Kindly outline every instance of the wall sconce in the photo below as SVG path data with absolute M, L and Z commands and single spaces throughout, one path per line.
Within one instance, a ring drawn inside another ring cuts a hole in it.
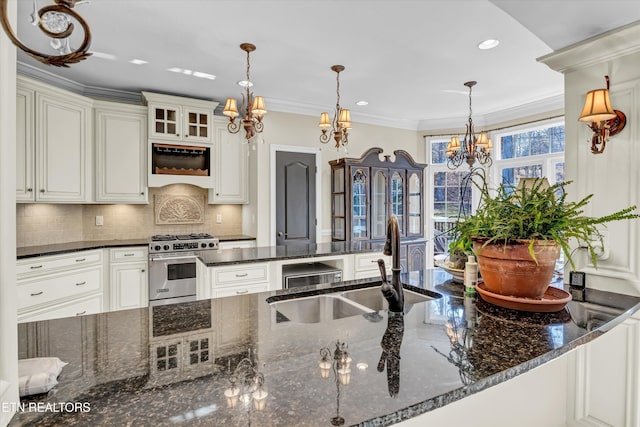
M 14 45 L 37 60 L 47 65 L 65 67 L 83 60 L 92 55 L 88 51 L 91 41 L 91 33 L 87 22 L 73 10 L 74 5 L 87 2 L 76 0 L 54 0 L 54 5 L 45 6 L 38 10 L 34 1 L 34 9 L 30 16 L 30 24 L 39 27 L 44 34 L 51 38 L 51 46 L 58 51 L 59 55 L 47 55 L 34 50 L 23 44 L 14 33 L 9 23 L 7 11 L 7 0 L 0 0 L 0 22 L 5 32 Z M 84 31 L 84 39 L 78 49 L 72 50 L 69 44 L 69 38 L 73 32 L 75 25 L 71 22 L 72 18 L 78 22 Z
M 606 89 L 598 89 L 587 92 L 584 106 L 581 114 L 579 120 L 585 122 L 593 132 L 591 143 L 591 152 L 595 154 L 599 154 L 603 152 L 609 137 L 617 134 L 626 126 L 626 115 L 621 111 L 612 109 L 610 101 L 609 90 L 609 76 L 605 76 L 606 84 Z
M 249 356 L 242 359 L 232 373 L 229 379 L 231 386 L 224 391 L 224 396 L 228 407 L 235 408 L 240 401 L 248 408 L 253 401 L 254 408 L 259 411 L 264 410 L 266 406 L 266 399 L 269 393 L 263 389 L 264 379 L 264 374 L 258 371 L 258 363 L 251 360 L 251 350 L 249 350 Z M 228 370 L 231 373 L 230 366 L 230 360 Z

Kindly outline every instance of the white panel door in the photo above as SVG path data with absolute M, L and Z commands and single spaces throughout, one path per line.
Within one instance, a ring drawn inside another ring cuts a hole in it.
M 147 180 L 147 122 L 147 108 L 143 107 L 101 102 L 96 104 L 95 114 L 96 158 L 96 201 L 108 203 L 148 203 Z
M 111 266 L 111 278 L 110 309 L 112 311 L 148 306 L 148 293 L 147 262 L 141 262 L 137 263 L 133 263 L 115 264 Z
M 36 93 L 36 155 L 38 176 L 38 188 L 35 200 L 58 202 L 91 202 L 91 195 L 88 184 L 91 153 L 90 149 L 91 138 L 90 134 L 91 124 L 91 106 L 75 103 L 72 97 L 67 98 L 56 94 L 46 94 Z
M 241 204 L 248 203 L 248 144 L 243 137 L 241 132 L 234 134 L 229 133 L 225 123 L 216 123 L 215 132 L 214 154 L 215 158 L 212 162 L 214 168 L 213 172 L 215 179 L 213 189 L 209 190 L 209 203 L 221 204 L 225 203 L 236 204 Z
M 34 201 L 35 197 L 34 184 L 35 186 L 34 166 L 35 162 L 34 129 L 34 91 L 18 88 L 16 96 L 16 201 Z

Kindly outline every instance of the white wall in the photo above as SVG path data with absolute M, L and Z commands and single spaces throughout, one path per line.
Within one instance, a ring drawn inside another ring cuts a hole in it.
M 321 182 L 321 193 L 320 200 L 322 212 L 320 222 L 323 235 L 318 236 L 318 241 L 329 241 L 331 225 L 330 220 L 330 168 L 328 162 L 341 157 L 359 157 L 368 149 L 374 147 L 382 147 L 385 154 L 392 155 L 394 150 L 401 149 L 408 151 L 417 162 L 424 162 L 425 156 L 422 132 L 356 123 L 354 123 L 349 136 L 348 155 L 342 150 L 337 153 L 333 143 L 321 144 L 319 140 L 320 130 L 318 126 L 319 117 L 313 117 L 295 114 L 271 112 L 264 119 L 265 127 L 264 132 L 257 137 L 250 150 L 250 205 L 245 206 L 243 215 L 245 220 L 243 230 L 245 234 L 256 235 L 258 246 L 270 245 L 271 232 L 270 197 L 270 177 L 272 172 L 270 165 L 270 144 L 278 145 L 319 148 L 321 157 L 319 175 Z
M 17 339 L 15 295 L 16 226 L 15 211 L 15 180 L 16 176 L 15 163 L 16 153 L 15 148 L 16 128 L 15 123 L 16 105 L 15 101 L 16 81 L 16 51 L 3 31 L 0 37 L 0 273 L 0 426 L 5 426 L 13 415 L 10 403 L 18 403 L 17 346 Z M 16 8 L 16 0 L 9 0 L 8 5 L 9 16 L 15 24 Z
M 594 195 L 585 213 L 592 216 L 601 216 L 632 205 L 640 205 L 640 169 L 638 165 L 640 152 L 640 24 L 625 27 L 546 56 L 540 59 L 552 68 L 565 73 L 565 177 L 574 182 L 568 190 L 572 199 L 576 200 L 590 194 Z M 587 281 L 588 287 L 636 295 L 640 295 L 640 265 L 638 261 L 640 220 L 612 223 L 607 227 L 610 256 L 606 259 L 599 260 L 597 270 L 590 266 L 584 253 L 577 256 L 580 261 L 578 269 L 588 272 Z M 602 154 L 595 155 L 590 152 L 590 140 L 592 133 L 584 123 L 578 121 L 587 91 L 605 87 L 604 75 L 609 75 L 611 82 L 611 101 L 613 108 L 623 111 L 627 116 L 627 127 L 619 134 L 611 138 Z

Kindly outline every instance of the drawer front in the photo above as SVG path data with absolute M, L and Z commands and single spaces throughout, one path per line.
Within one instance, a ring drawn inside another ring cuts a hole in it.
M 75 252 L 70 254 L 46 256 L 25 260 L 18 261 L 16 271 L 18 278 L 23 277 L 46 273 L 71 268 L 76 268 L 88 265 L 102 263 L 102 250 L 87 251 Z
M 232 287 L 221 289 L 217 289 L 213 291 L 213 297 L 216 298 L 243 295 L 267 291 L 269 290 L 269 283 L 263 283 L 247 286 L 240 286 Z
M 240 283 L 261 282 L 268 281 L 269 277 L 268 275 L 269 271 L 267 262 L 262 264 L 241 264 L 237 266 L 231 267 L 215 268 L 214 277 L 214 282 L 216 286 L 227 286 Z
M 127 248 L 119 248 L 110 250 L 110 256 L 111 262 L 131 262 L 146 261 L 148 258 L 148 249 L 145 247 L 131 247 Z
M 255 240 L 243 240 L 241 241 L 229 241 L 219 242 L 219 249 L 224 249 L 245 248 L 251 248 L 255 247 Z
M 29 308 L 51 303 L 53 301 L 59 300 L 101 290 L 102 266 L 89 269 L 65 274 L 63 273 L 36 280 L 30 281 L 19 282 L 17 287 L 18 301 L 18 310 L 23 310 Z
M 377 260 L 381 258 L 384 259 L 387 270 L 390 271 L 392 264 L 392 257 L 384 255 L 381 251 L 380 253 L 355 254 L 355 270 L 358 271 L 379 270 L 378 267 Z
M 54 319 L 59 318 L 79 316 L 100 313 L 102 310 L 102 295 L 96 295 L 84 298 L 81 298 L 65 303 L 55 305 L 45 309 L 31 312 L 17 317 L 19 323 Z

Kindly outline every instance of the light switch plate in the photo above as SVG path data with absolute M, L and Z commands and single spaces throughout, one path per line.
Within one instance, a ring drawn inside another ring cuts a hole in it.
M 102 226 L 104 224 L 104 220 L 102 215 L 100 215 L 95 217 L 95 225 L 98 226 Z
M 578 288 L 585 288 L 586 276 L 587 275 L 583 272 L 573 271 L 570 272 L 570 277 L 569 284 L 571 287 Z
M 221 222 L 222 224 L 222 216 L 221 214 L 217 214 L 216 217 L 216 223 L 220 224 Z

